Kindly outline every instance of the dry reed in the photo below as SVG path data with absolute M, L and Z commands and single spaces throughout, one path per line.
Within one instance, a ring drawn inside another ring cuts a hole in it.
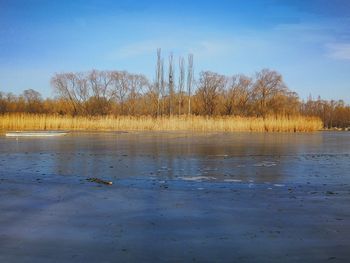
M 53 130 L 108 131 L 114 130 L 137 131 L 214 131 L 230 132 L 239 131 L 264 132 L 309 132 L 322 129 L 323 125 L 319 118 L 298 116 L 292 117 L 270 117 L 266 118 L 244 117 L 214 117 L 192 116 L 184 116 L 162 117 L 156 118 L 148 116 L 133 117 L 129 116 L 119 116 L 79 117 L 52 115 L 26 114 L 5 114 L 0 116 L 0 130 L 6 131 L 33 130 Z

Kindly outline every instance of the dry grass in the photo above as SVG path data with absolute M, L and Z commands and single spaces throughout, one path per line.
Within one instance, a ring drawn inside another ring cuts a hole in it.
M 78 117 L 51 115 L 23 114 L 6 114 L 0 116 L 0 130 L 6 131 L 23 130 L 81 130 L 94 131 L 98 130 L 103 131 L 109 130 L 168 131 L 219 131 L 228 132 L 241 131 L 264 132 L 308 132 L 322 129 L 322 123 L 320 119 L 300 116 L 288 118 L 286 117 L 252 118 L 238 117 L 217 117 L 209 118 L 197 116 L 190 116 L 153 118 L 149 116 L 135 117 L 125 116 L 115 117 L 111 116 L 91 117 Z

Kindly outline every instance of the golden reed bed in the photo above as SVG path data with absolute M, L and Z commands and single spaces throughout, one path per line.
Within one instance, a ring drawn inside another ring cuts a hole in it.
M 25 130 L 69 130 L 94 131 L 123 130 L 130 131 L 134 130 L 141 131 L 213 131 L 231 132 L 240 131 L 265 132 L 309 132 L 322 129 L 323 125 L 320 119 L 312 117 L 270 117 L 266 118 L 242 117 L 214 117 L 210 118 L 198 116 L 164 117 L 156 118 L 148 116 L 135 117 L 127 116 L 121 116 L 117 117 L 111 116 L 89 117 L 78 117 L 51 115 L 25 114 L 6 114 L 0 116 L 0 130 L 6 131 Z

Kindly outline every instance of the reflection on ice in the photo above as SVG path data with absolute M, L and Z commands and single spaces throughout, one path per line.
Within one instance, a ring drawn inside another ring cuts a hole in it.
M 215 177 L 205 176 L 190 176 L 186 177 L 179 177 L 179 179 L 187 181 L 195 181 L 210 180 L 216 180 L 216 178 Z
M 350 133 L 277 134 L 273 133 L 266 134 L 248 133 L 228 133 L 206 134 L 190 133 L 180 138 L 177 133 L 138 132 L 140 133 L 71 133 L 66 136 L 51 138 L 23 138 L 17 142 L 4 136 L 0 136 L 0 175 L 29 173 L 41 177 L 69 176 L 86 178 L 99 177 L 109 178 L 113 180 L 128 178 L 146 177 L 161 180 L 182 179 L 188 181 L 230 182 L 235 183 L 239 182 L 260 184 L 266 182 L 279 184 L 293 182 L 307 182 L 316 183 L 340 180 L 345 183 L 349 182 L 350 178 L 344 171 L 349 170 L 350 156 Z
M 268 161 L 262 161 L 262 162 L 254 164 L 254 166 L 259 167 L 269 167 L 276 166 L 277 164 L 276 162 Z
M 238 179 L 224 179 L 225 182 L 242 182 L 242 180 Z

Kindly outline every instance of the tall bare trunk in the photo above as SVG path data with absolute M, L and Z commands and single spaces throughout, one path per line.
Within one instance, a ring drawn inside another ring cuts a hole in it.
M 187 81 L 188 99 L 188 115 L 191 115 L 191 96 L 193 81 L 193 54 L 189 54 L 188 57 L 188 66 Z

